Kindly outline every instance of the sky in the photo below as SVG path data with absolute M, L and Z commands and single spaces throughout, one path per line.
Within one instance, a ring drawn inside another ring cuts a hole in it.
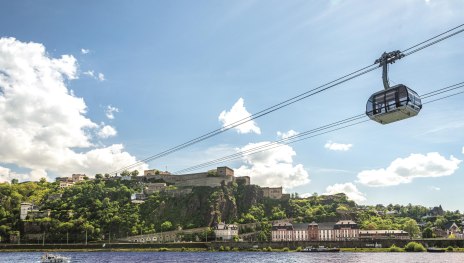
M 402 50 L 463 23 L 464 2 L 429 0 L 355 1 L 175 1 L 47 1 L 2 1 L 0 15 L 0 182 L 37 180 L 44 177 L 50 180 L 75 173 L 95 174 L 111 172 L 161 152 L 373 63 L 385 51 Z M 461 195 L 464 183 L 464 112 L 462 95 L 425 105 L 417 117 L 385 125 L 371 121 L 226 163 L 204 168 L 198 172 L 221 166 L 230 166 L 238 176 L 250 175 L 252 183 L 272 187 L 282 186 L 285 192 L 301 195 L 345 193 L 359 204 L 416 204 L 431 207 L 441 205 L 446 209 L 464 211 Z M 174 172 L 363 113 L 369 95 L 383 89 L 380 68 L 376 70 L 175 153 L 138 166 L 139 171 L 150 168 Z M 391 84 L 402 83 L 422 94 L 463 81 L 464 32 L 398 61 L 389 70 Z

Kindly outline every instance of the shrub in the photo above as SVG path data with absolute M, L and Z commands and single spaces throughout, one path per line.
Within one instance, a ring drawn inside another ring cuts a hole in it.
M 283 250 L 284 252 L 288 252 L 289 250 L 289 248 L 288 247 L 284 247 Z
M 239 251 L 239 248 L 237 247 L 235 247 L 231 250 L 234 251 Z
M 164 252 L 168 251 L 168 248 L 163 247 L 159 249 L 159 252 Z
M 224 251 L 224 247 L 222 245 L 219 247 L 219 251 Z
M 302 251 L 302 247 L 300 246 L 298 246 L 295 251 L 297 252 L 301 252 Z
M 389 249 L 388 251 L 391 252 L 401 252 L 401 248 L 397 247 L 394 243 Z
M 405 247 L 404 249 L 409 252 L 422 252 L 427 251 L 421 243 L 413 242 L 409 242 Z
M 232 249 L 228 246 L 226 246 L 225 249 L 225 251 L 230 251 Z
M 184 252 L 186 250 L 185 247 L 182 247 L 181 250 L 181 252 Z
M 446 249 L 446 250 L 451 252 L 455 250 L 454 249 L 452 246 L 448 246 Z
M 272 248 L 269 246 L 267 249 L 268 252 L 272 252 Z

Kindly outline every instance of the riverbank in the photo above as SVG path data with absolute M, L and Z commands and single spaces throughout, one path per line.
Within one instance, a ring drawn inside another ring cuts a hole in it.
M 264 247 L 260 248 L 250 248 L 223 246 L 219 246 L 217 249 L 204 243 L 168 243 L 164 244 L 138 244 L 138 246 L 133 246 L 133 244 L 94 244 L 85 246 L 83 245 L 28 245 L 0 246 L 0 253 L 5 252 L 87 252 L 91 253 L 92 252 L 299 252 L 304 248 L 300 247 L 293 249 L 287 247 L 281 248 Z M 389 248 L 340 248 L 340 252 L 349 253 L 383 253 L 387 252 L 392 253 L 398 253 L 406 252 L 403 248 L 399 248 L 395 251 L 393 251 Z M 447 253 L 454 252 L 464 253 L 464 248 L 454 248 L 446 250 Z M 125 247 L 125 245 L 130 245 L 130 247 Z

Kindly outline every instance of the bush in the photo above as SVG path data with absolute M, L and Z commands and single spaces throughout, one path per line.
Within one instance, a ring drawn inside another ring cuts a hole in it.
M 289 250 L 289 248 L 288 247 L 284 247 L 283 250 L 284 252 L 288 252 Z
M 186 250 L 185 247 L 182 247 L 181 250 L 181 252 L 184 252 Z
M 168 251 L 168 248 L 163 247 L 159 249 L 159 252 L 164 252 Z
M 391 252 L 400 252 L 402 251 L 401 248 L 397 247 L 394 243 L 389 249 L 388 251 Z
M 231 250 L 234 251 L 239 251 L 239 248 L 237 247 L 235 247 Z
M 228 246 L 226 246 L 225 249 L 225 251 L 230 251 L 232 249 Z
M 222 245 L 219 247 L 219 251 L 224 251 L 224 247 Z
M 301 252 L 302 251 L 302 247 L 300 246 L 298 246 L 295 251 L 297 252 Z
M 272 248 L 269 246 L 267 249 L 268 252 L 272 252 Z
M 445 250 L 450 252 L 454 251 L 454 248 L 451 246 L 449 246 L 446 248 L 447 249 Z
M 427 251 L 421 243 L 414 242 L 410 242 L 404 247 L 405 251 L 410 252 L 422 252 Z

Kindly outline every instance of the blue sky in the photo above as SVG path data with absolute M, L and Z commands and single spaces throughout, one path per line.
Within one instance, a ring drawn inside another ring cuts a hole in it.
M 0 134 L 0 180 L 35 180 L 44 176 L 50 178 L 83 172 L 89 174 L 112 171 L 165 150 L 217 128 L 232 117 L 258 111 L 372 63 L 385 51 L 402 50 L 463 22 L 464 1 L 409 0 L 405 1 L 73 1 L 5 1 L 0 12 L 0 85 L 0 109 L 5 112 L 0 120 L 3 130 Z M 283 186 L 287 192 L 297 192 L 301 194 L 345 192 L 361 204 L 413 203 L 428 206 L 443 205 L 445 209 L 464 210 L 459 194 L 463 185 L 464 115 L 462 95 L 424 106 L 418 117 L 387 125 L 370 122 L 317 137 L 272 151 L 222 164 L 234 168 L 239 175 L 251 175 L 252 182 L 265 186 Z M 228 132 L 140 167 L 176 171 L 265 142 L 275 140 L 289 131 L 301 132 L 362 113 L 369 95 L 383 88 L 379 69 L 303 101 L 258 119 L 250 126 Z M 404 58 L 390 67 L 391 84 L 404 83 L 421 94 L 463 81 L 464 33 Z

